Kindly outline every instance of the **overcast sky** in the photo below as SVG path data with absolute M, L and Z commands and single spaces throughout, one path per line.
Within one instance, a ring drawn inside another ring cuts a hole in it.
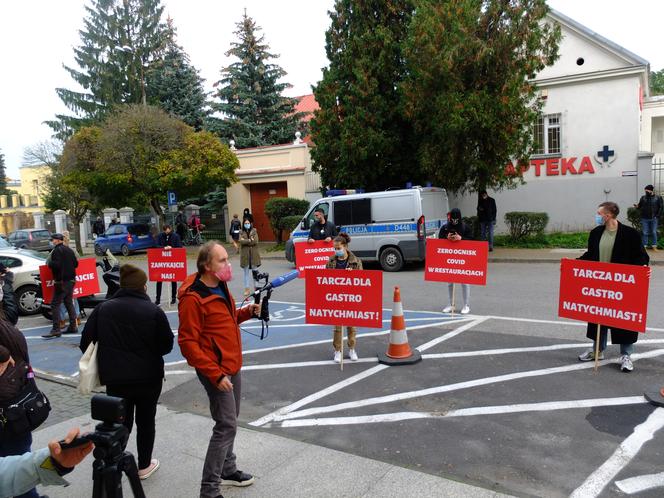
M 0 150 L 4 153 L 8 176 L 18 179 L 24 148 L 50 137 L 51 131 L 43 122 L 58 113 L 68 112 L 54 92 L 57 87 L 73 87 L 71 78 L 62 67 L 63 63 L 73 65 L 73 47 L 79 44 L 78 30 L 82 27 L 85 0 L 22 0 L 18 1 L 0 1 Z M 321 78 L 321 70 L 327 63 L 324 47 L 326 30 L 329 24 L 328 12 L 334 0 L 237 0 L 163 0 L 166 13 L 172 17 L 178 30 L 178 39 L 205 80 L 206 91 L 219 78 L 219 69 L 230 62 L 224 55 L 234 37 L 232 33 L 245 7 L 249 15 L 255 18 L 273 52 L 282 55 L 277 62 L 289 73 L 286 79 L 294 87 L 286 93 L 291 97 L 311 93 L 311 85 Z M 664 47 L 661 24 L 664 14 L 664 0 L 549 0 L 550 6 L 649 61 L 653 70 L 664 68 Z

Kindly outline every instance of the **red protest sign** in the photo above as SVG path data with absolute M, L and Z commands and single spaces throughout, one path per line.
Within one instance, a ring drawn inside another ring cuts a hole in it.
M 186 248 L 174 248 L 168 249 L 158 248 L 156 249 L 148 249 L 148 275 L 150 281 L 184 281 L 187 276 Z
M 486 285 L 488 260 L 488 242 L 461 240 L 456 242 L 443 239 L 426 239 L 425 281 L 434 281 L 480 285 Z
M 306 269 L 324 269 L 331 256 L 334 255 L 334 248 L 332 242 L 318 241 L 312 243 L 306 242 L 298 242 L 294 244 L 295 250 L 295 258 L 297 268 L 300 272 L 299 278 L 304 278 Z
M 644 266 L 566 259 L 561 259 L 561 266 L 559 304 L 558 316 L 639 332 L 645 332 L 649 285 L 649 268 Z
M 96 266 L 96 260 L 93 258 L 78 259 L 78 266 L 76 269 L 76 283 L 74 287 L 73 294 L 74 298 L 77 298 L 98 293 L 100 289 L 98 276 Z M 52 271 L 48 266 L 44 265 L 39 267 L 43 299 L 45 303 L 50 303 L 52 299 L 54 282 Z
M 323 270 L 311 269 L 306 272 L 305 281 L 306 323 L 311 324 L 354 326 L 377 328 L 382 328 L 382 272 L 374 270 Z

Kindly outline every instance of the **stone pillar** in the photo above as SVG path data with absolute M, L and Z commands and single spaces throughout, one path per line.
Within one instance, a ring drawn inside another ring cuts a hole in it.
M 117 218 L 117 210 L 114 208 L 106 208 L 102 210 L 103 215 L 104 225 L 107 230 L 110 225 L 113 218 Z
M 34 227 L 37 229 L 43 229 L 45 228 L 44 223 L 44 213 L 41 211 L 37 211 L 33 212 L 34 223 Z
M 12 206 L 13 208 L 17 208 L 20 207 L 20 203 L 19 196 L 18 194 L 12 194 L 11 197 Z
M 124 207 L 119 209 L 120 217 L 120 223 L 133 223 L 133 217 L 134 209 L 129 207 Z
M 90 237 L 91 230 L 90 229 L 90 215 L 88 212 L 84 217 L 83 221 L 79 224 L 80 236 L 81 247 L 84 248 L 87 246 L 88 241 Z
M 8 206 L 8 196 L 6 195 L 0 195 L 0 208 L 7 208 Z
M 23 205 L 26 207 L 31 205 L 30 195 L 28 194 L 24 194 L 23 196 L 22 194 Z
M 653 178 L 652 161 L 655 153 L 650 152 L 639 152 L 637 156 L 637 178 L 635 195 L 634 199 L 638 199 L 643 195 L 643 191 L 645 186 L 653 183 Z
M 63 210 L 57 210 L 53 212 L 55 220 L 55 229 L 56 233 L 62 233 L 67 230 L 66 219 L 66 212 Z

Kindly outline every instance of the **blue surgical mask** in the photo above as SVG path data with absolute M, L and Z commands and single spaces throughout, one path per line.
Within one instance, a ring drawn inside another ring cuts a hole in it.
M 344 250 L 342 249 L 338 250 L 335 250 L 335 255 L 338 257 L 343 258 L 346 254 Z
M 245 223 L 244 226 L 245 230 L 246 228 L 247 230 L 251 228 L 251 224 L 249 223 Z
M 603 225 L 605 224 L 605 220 L 604 219 L 601 215 L 597 214 L 596 213 L 595 218 L 596 225 Z

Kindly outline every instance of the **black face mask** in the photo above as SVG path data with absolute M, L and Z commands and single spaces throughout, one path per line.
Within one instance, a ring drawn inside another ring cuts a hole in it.
M 654 193 L 650 191 L 646 191 L 646 196 L 652 196 L 653 194 Z

